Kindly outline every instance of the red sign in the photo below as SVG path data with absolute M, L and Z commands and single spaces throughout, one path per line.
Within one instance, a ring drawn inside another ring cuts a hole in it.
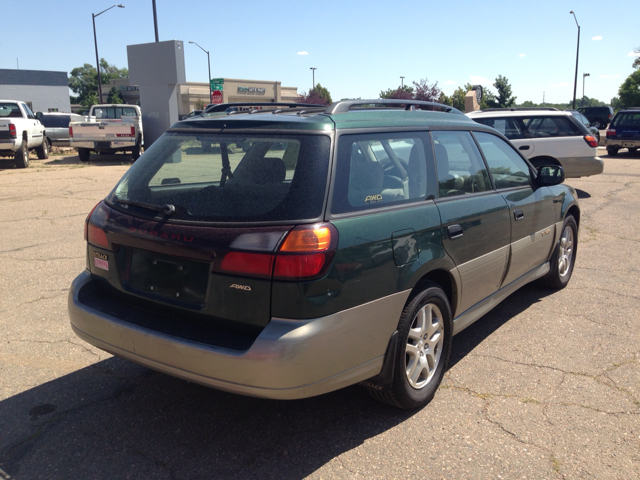
M 211 103 L 214 104 L 219 104 L 223 103 L 223 94 L 220 90 L 216 90 L 211 93 Z

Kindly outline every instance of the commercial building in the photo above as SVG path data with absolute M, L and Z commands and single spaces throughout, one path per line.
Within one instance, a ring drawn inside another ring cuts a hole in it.
M 209 84 L 197 82 L 186 82 L 179 85 L 178 102 L 178 111 L 180 116 L 185 115 L 196 109 L 197 102 L 201 102 L 205 105 L 213 103 L 245 102 L 249 101 L 266 102 L 295 102 L 299 95 L 296 87 L 283 87 L 279 81 L 268 81 L 220 78 L 212 80 L 213 87 L 213 102 L 209 95 Z M 140 98 L 138 87 L 130 84 L 128 78 L 111 80 L 110 85 L 103 87 L 104 103 L 110 89 L 114 86 L 118 89 L 126 104 L 139 104 Z
M 62 112 L 71 112 L 70 98 L 69 94 L 68 77 L 66 72 L 8 69 L 0 69 L 0 99 L 17 100 L 27 103 L 34 112 L 40 111 L 45 112 L 57 111 Z

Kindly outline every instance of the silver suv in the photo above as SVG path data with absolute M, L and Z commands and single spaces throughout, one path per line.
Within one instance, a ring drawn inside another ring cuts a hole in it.
M 494 128 L 506 136 L 521 153 L 536 167 L 544 165 L 561 165 L 567 178 L 574 178 L 599 174 L 603 172 L 604 162 L 597 154 L 598 140 L 579 122 L 575 119 L 571 112 L 561 111 L 554 108 L 514 108 L 512 109 L 491 109 L 466 113 L 474 121 Z

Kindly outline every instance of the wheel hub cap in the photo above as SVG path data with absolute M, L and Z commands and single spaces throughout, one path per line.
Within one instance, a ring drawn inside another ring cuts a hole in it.
M 405 372 L 410 385 L 417 389 L 425 387 L 432 379 L 440 362 L 444 338 L 444 326 L 441 312 L 435 304 L 427 304 L 420 309 L 414 318 L 408 336 L 405 352 Z

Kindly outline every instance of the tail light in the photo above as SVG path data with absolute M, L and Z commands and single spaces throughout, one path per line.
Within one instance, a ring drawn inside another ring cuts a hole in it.
M 616 135 L 616 130 L 614 129 L 608 129 L 606 132 L 606 137 L 615 137 Z
M 275 261 L 274 278 L 287 280 L 302 279 L 310 279 L 324 274 L 331 263 L 337 247 L 338 235 L 337 230 L 329 222 L 315 225 L 296 227 L 289 233 L 280 247 Z
M 220 269 L 225 272 L 251 276 L 289 280 L 309 279 L 316 278 L 326 273 L 335 253 L 338 242 L 338 233 L 334 226 L 328 223 L 323 223 L 314 225 L 296 227 L 289 232 L 276 252 L 243 252 L 233 251 L 226 254 L 220 265 Z
M 591 135 L 586 135 L 585 134 L 584 139 L 586 142 L 590 147 L 597 148 L 598 146 L 598 142 L 596 138 Z
M 70 125 L 69 128 L 69 135 L 71 139 L 73 136 L 73 129 Z
M 131 130 L 130 135 L 131 137 L 135 137 L 136 136 L 135 131 L 135 127 L 133 126 L 131 126 Z
M 90 221 L 96 209 L 102 206 L 103 202 L 101 201 L 91 210 L 85 221 L 84 234 L 85 241 L 93 245 L 105 248 L 109 248 L 109 244 L 105 232 Z M 106 213 L 100 209 L 98 213 L 103 215 L 106 220 Z
M 9 127 L 10 138 L 17 138 L 16 126 L 10 122 Z

